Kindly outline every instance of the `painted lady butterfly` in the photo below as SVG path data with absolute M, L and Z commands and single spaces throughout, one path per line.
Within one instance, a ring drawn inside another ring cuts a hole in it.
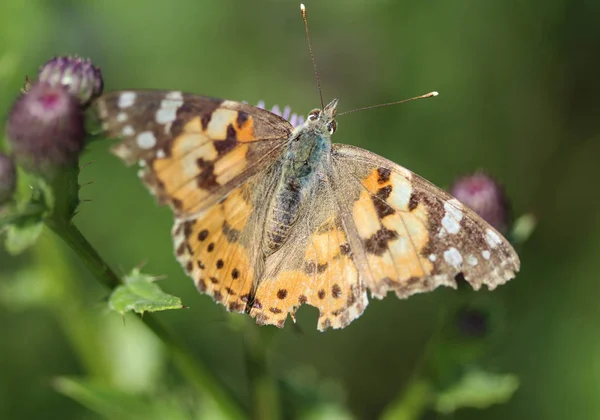
M 521 263 L 513 248 L 495 229 L 450 195 L 406 169 L 371 152 L 356 147 L 330 143 L 336 127 L 337 98 L 322 109 L 312 110 L 304 123 L 294 128 L 287 120 L 271 112 L 247 104 L 172 91 L 125 91 L 106 93 L 94 104 L 108 136 L 124 138 L 112 151 L 128 164 L 140 164 L 140 177 L 161 204 L 169 204 L 176 215 L 173 233 L 176 256 L 199 289 L 232 312 L 248 313 L 260 324 L 282 325 L 304 303 L 319 308 L 318 330 L 344 327 L 361 315 L 368 303 L 367 290 L 380 299 L 392 290 L 400 299 L 441 286 L 456 287 L 456 277 L 461 275 L 477 290 L 484 283 L 490 290 L 514 277 Z

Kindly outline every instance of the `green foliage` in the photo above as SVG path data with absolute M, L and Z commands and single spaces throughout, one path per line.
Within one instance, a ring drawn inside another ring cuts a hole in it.
M 179 309 L 183 308 L 180 298 L 168 294 L 162 291 L 159 286 L 155 283 L 156 278 L 142 273 L 136 268 L 129 274 L 124 277 L 124 284 L 115 288 L 110 297 L 108 303 L 110 309 L 123 315 L 128 311 L 132 311 L 142 315 L 145 312 L 154 312 L 172 309 Z
M 11 224 L 6 227 L 6 232 L 5 247 L 8 252 L 13 255 L 19 254 L 34 244 L 37 240 L 42 231 L 43 225 L 41 221 L 33 219 L 23 219 L 15 223 Z
M 112 387 L 96 383 L 90 380 L 85 380 L 63 377 L 54 380 L 54 386 L 57 391 L 73 399 L 107 419 L 121 420 L 161 420 L 165 419 L 180 420 L 191 420 L 200 418 L 190 408 L 185 407 L 186 403 L 163 397 L 157 398 L 149 396 L 138 395 L 118 390 Z
M 478 369 L 468 370 L 460 380 L 447 389 L 437 394 L 435 402 L 435 409 L 439 412 L 445 414 L 450 414 L 461 408 L 470 408 L 468 407 L 483 409 L 493 405 L 507 402 L 517 390 L 519 385 L 519 380 L 514 374 L 498 374 L 487 372 Z
M 600 418 L 597 323 L 600 318 L 597 256 L 600 251 L 600 199 L 592 182 L 599 178 L 595 64 L 600 27 L 596 24 L 600 3 L 562 0 L 522 2 L 331 1 L 308 4 L 311 34 L 325 99 L 340 96 L 340 111 L 440 90 L 440 98 L 341 116 L 334 141 L 367 148 L 409 168 L 439 185 L 449 185 L 458 176 L 481 168 L 497 177 L 505 187 L 515 215 L 534 212 L 516 220 L 512 238 L 518 245 L 524 268 L 517 278 L 492 293 L 444 290 L 398 302 L 393 296 L 371 302 L 365 314 L 345 330 L 321 334 L 315 331 L 316 310 L 301 308 L 296 325 L 288 321 L 284 330 L 256 326 L 242 314 L 225 317 L 223 308 L 197 293 L 172 256 L 170 211 L 156 206 L 135 175 L 107 152 L 111 144 L 103 138 L 89 143 L 78 167 L 67 169 L 44 183 L 20 170 L 14 202 L 0 208 L 0 268 L 1 378 L 0 418 L 131 418 L 269 418 L 377 418 L 414 420 L 428 416 L 458 419 L 544 418 Z M 104 72 L 107 90 L 134 88 L 176 89 L 230 99 L 292 106 L 294 112 L 304 113 L 319 104 L 297 2 L 222 2 L 209 0 L 66 2 L 4 0 L 0 2 L 0 112 L 4 116 L 23 86 L 25 74 L 34 79 L 40 65 L 57 53 L 88 55 Z M 127 287 L 115 273 L 148 260 L 147 270 L 167 277 L 159 284 L 171 295 L 183 297 L 190 310 L 122 317 L 108 311 L 107 298 L 115 287 Z M 455 329 L 454 308 L 473 303 L 477 296 L 489 297 L 476 306 L 490 315 L 490 335 L 466 338 Z
M 4 245 L 6 251 L 12 255 L 18 255 L 34 244 L 42 231 L 44 218 L 52 211 L 54 204 L 54 193 L 44 178 L 19 170 L 18 177 L 18 187 L 12 200 L 0 208 L 0 233 L 5 230 Z

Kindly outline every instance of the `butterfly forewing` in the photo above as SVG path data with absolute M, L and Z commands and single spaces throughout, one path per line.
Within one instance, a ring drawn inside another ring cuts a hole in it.
M 498 232 L 471 210 L 442 190 L 404 168 L 368 151 L 351 146 L 335 144 L 332 153 L 334 181 L 340 184 L 335 189 L 342 212 L 354 233 L 352 247 L 357 263 L 366 276 L 368 286 L 374 296 L 381 298 L 389 291 L 393 291 L 400 297 L 404 298 L 416 293 L 429 291 L 440 285 L 455 287 L 457 276 L 461 275 L 477 290 L 484 284 L 492 289 L 514 277 L 520 266 L 519 258 L 510 244 Z
M 140 169 L 139 174 L 152 193 L 156 195 L 160 203 L 169 203 L 177 216 L 186 217 L 208 208 L 234 188 L 278 158 L 281 151 L 292 130 L 290 123 L 278 116 L 267 111 L 241 103 L 182 93 L 177 91 L 123 91 L 108 93 L 99 98 L 95 105 L 103 127 L 109 136 L 123 138 L 122 142 L 113 147 L 113 152 L 128 164 L 139 163 Z

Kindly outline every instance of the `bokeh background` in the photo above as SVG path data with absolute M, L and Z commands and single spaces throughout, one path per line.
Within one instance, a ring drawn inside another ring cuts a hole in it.
M 364 315 L 342 331 L 317 332 L 315 309 L 301 308 L 296 327 L 289 320 L 285 329 L 255 328 L 198 293 L 174 260 L 170 236 L 172 217 L 168 208 L 157 207 L 134 173 L 108 152 L 109 141 L 94 142 L 79 161 L 85 166 L 80 175 L 85 200 L 75 222 L 110 265 L 121 274 L 144 262 L 144 271 L 166 277 L 159 283 L 165 291 L 181 297 L 189 309 L 160 313 L 156 316 L 248 413 L 253 412 L 252 367 L 248 360 L 248 334 L 258 337 L 267 372 L 277 381 L 283 416 L 309 418 L 373 418 L 384 414 L 410 391 L 418 367 L 428 363 L 431 353 L 445 354 L 447 341 L 431 351 L 431 336 L 452 324 L 456 305 L 474 303 L 492 314 L 481 352 L 467 362 L 486 370 L 517 375 L 520 386 L 509 401 L 483 409 L 461 408 L 449 416 L 456 419 L 563 418 L 600 419 L 600 268 L 600 188 L 597 69 L 600 47 L 599 2 L 579 0 L 487 1 L 330 0 L 307 2 L 311 34 L 325 99 L 340 98 L 340 111 L 407 98 L 437 89 L 439 98 L 356 113 L 339 118 L 334 141 L 361 146 L 394 160 L 446 189 L 459 175 L 484 168 L 505 185 L 515 215 L 534 213 L 539 222 L 531 238 L 519 247 L 523 270 L 515 280 L 493 292 L 440 290 L 403 301 L 391 296 L 382 301 L 372 301 Z M 297 0 L 88 1 L 2 0 L 0 7 L 0 115 L 5 115 L 27 75 L 34 77 L 40 65 L 56 54 L 88 55 L 103 71 L 106 90 L 142 88 L 175 89 L 231 99 L 290 106 L 303 115 L 319 103 Z M 109 292 L 98 284 L 73 252 L 47 231 L 33 249 L 16 259 L 0 252 L 0 418 L 100 419 L 97 397 L 69 399 L 69 384 L 58 377 L 80 378 L 98 385 L 104 396 L 140 395 L 166 406 L 183 404 L 193 419 L 218 417 L 219 411 L 172 366 L 172 359 L 158 339 L 135 317 L 109 313 L 105 303 Z M 117 401 L 107 417 L 120 418 Z M 444 418 L 431 409 L 420 418 Z M 447 351 L 461 352 L 461 341 Z M 178 418 L 173 412 L 155 418 Z

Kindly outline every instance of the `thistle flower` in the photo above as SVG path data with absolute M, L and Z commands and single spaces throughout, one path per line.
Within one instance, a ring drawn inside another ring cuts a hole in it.
M 295 113 L 291 113 L 291 109 L 289 106 L 285 106 L 282 112 L 278 105 L 274 105 L 269 111 L 289 121 L 292 126 L 296 127 L 303 124 L 305 120 L 305 117 L 301 115 Z M 265 104 L 262 100 L 257 105 L 258 108 L 265 109 Z
M 479 309 L 464 307 L 459 309 L 456 315 L 456 325 L 461 335 L 472 338 L 483 338 L 487 333 L 489 329 L 489 323 L 488 314 Z
M 0 204 L 3 203 L 12 197 L 12 193 L 13 194 L 16 187 L 16 168 L 13 160 L 8 156 L 0 152 Z
M 103 87 L 103 81 L 100 69 L 94 66 L 90 60 L 79 57 L 61 56 L 63 57 L 56 57 L 42 66 L 37 77 L 39 82 L 45 82 L 54 87 L 59 86 L 64 86 L 68 93 L 78 98 L 81 105 L 85 106 L 102 93 Z
M 79 100 L 68 92 L 64 86 L 53 86 L 45 82 L 39 82 L 32 85 L 30 89 L 19 97 L 13 105 L 8 118 L 6 129 L 6 133 L 16 158 L 31 169 L 45 170 L 46 166 L 60 165 L 75 161 L 83 148 L 85 133 L 83 112 Z
M 457 180 L 451 188 L 450 193 L 463 203 L 471 208 L 485 220 L 501 232 L 506 232 L 509 224 L 509 207 L 507 198 L 502 187 L 490 176 L 482 172 L 477 172 L 471 175 L 465 176 Z

